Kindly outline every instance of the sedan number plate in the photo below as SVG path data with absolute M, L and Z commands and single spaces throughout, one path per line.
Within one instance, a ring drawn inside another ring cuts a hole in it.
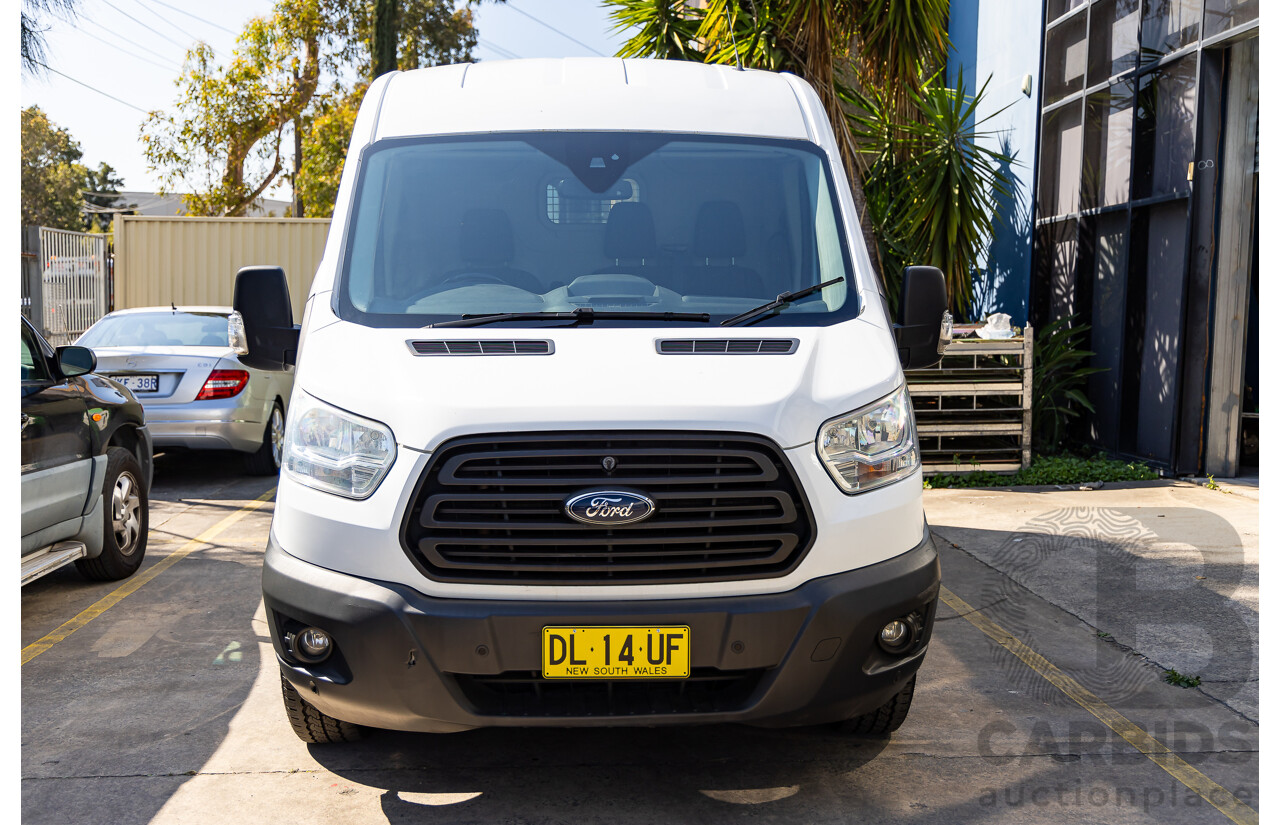
M 544 627 L 542 633 L 541 659 L 543 677 L 550 679 L 602 679 L 687 678 L 690 674 L 690 628 L 685 626 L 612 627 Z
M 157 392 L 159 388 L 158 385 L 158 375 L 151 374 L 149 375 L 118 375 L 113 377 L 118 381 L 133 392 Z

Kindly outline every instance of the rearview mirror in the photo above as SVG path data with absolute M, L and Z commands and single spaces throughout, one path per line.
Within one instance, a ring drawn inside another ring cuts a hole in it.
M 909 266 L 904 271 L 900 306 L 901 324 L 893 327 L 900 360 L 904 369 L 920 369 L 934 366 L 941 360 L 940 343 L 948 303 L 945 279 L 940 269 L 930 266 Z
M 96 370 L 96 356 L 91 349 L 80 346 L 69 345 L 58 347 L 56 352 L 59 368 L 63 376 L 68 378 L 86 374 Z
M 234 290 L 233 306 L 243 325 L 242 348 L 245 352 L 238 356 L 240 361 L 251 368 L 279 371 L 295 363 L 299 340 L 300 328 L 294 324 L 287 280 L 282 267 L 243 267 L 237 273 Z

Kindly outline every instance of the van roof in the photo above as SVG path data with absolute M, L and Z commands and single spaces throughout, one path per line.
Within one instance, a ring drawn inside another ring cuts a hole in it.
M 556 130 L 591 131 L 646 131 L 721 134 L 815 140 L 806 115 L 807 102 L 803 82 L 793 75 L 672 60 L 596 58 L 503 60 L 451 65 L 398 73 L 389 78 L 378 111 L 373 139 L 421 135 Z

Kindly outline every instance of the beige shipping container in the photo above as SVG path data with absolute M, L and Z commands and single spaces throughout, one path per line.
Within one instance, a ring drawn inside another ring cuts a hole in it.
M 295 321 L 300 322 L 305 300 L 322 255 L 330 223 L 330 219 L 121 216 L 115 219 L 114 305 L 116 309 L 177 305 L 231 305 L 236 272 L 243 266 L 268 265 L 283 267 L 289 283 Z

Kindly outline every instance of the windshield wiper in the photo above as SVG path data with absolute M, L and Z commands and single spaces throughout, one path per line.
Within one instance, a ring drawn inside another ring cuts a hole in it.
M 721 322 L 722 327 L 742 324 L 772 311 L 781 309 L 800 299 L 827 287 L 846 280 L 842 275 L 833 279 L 799 290 L 780 294 L 773 300 Z
M 708 313 L 659 312 L 647 311 L 602 311 L 589 307 L 582 307 L 568 312 L 554 311 L 515 312 L 471 315 L 464 315 L 459 319 L 432 324 L 430 328 L 457 327 L 471 327 L 501 322 L 531 320 L 568 320 L 578 324 L 589 324 L 598 319 L 625 320 L 653 320 L 667 322 L 696 321 L 707 322 L 711 319 Z

